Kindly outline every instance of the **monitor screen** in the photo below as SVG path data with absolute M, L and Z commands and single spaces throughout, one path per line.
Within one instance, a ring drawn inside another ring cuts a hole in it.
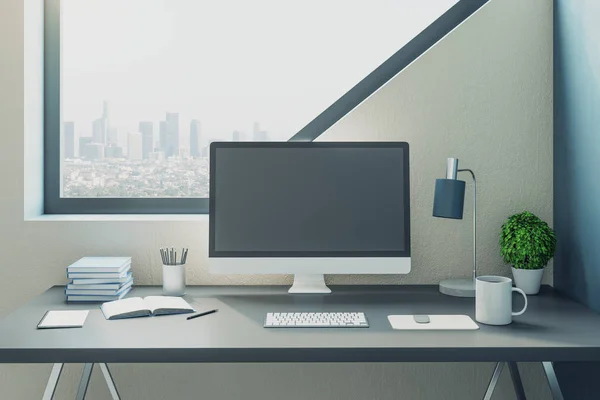
M 211 144 L 210 187 L 210 226 L 209 253 L 213 257 L 410 257 L 408 143 L 286 143 L 215 143 Z

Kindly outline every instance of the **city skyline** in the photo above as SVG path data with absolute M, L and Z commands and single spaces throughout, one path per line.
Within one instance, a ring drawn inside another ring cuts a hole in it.
M 166 111 L 164 119 L 158 121 L 158 133 L 154 128 L 154 121 L 139 121 L 137 130 L 126 132 L 126 144 L 119 140 L 118 129 L 113 126 L 114 122 L 110 117 L 110 105 L 108 101 L 103 101 L 100 116 L 87 124 L 89 128 L 88 135 L 82 136 L 76 135 L 76 124 L 72 121 L 64 121 L 62 128 L 63 161 L 62 166 L 63 184 L 61 197 L 208 197 L 208 158 L 209 154 L 208 147 L 214 138 L 204 138 L 201 120 L 195 119 L 190 120 L 188 150 L 181 145 L 181 127 L 179 113 Z M 228 140 L 270 140 L 269 133 L 261 127 L 260 122 L 254 121 L 251 134 L 246 135 L 238 130 L 234 130 Z
M 208 144 L 213 140 L 246 141 L 287 140 L 338 100 L 459 0 L 373 0 L 368 2 L 343 0 L 288 2 L 273 0 L 202 2 L 195 0 L 60 0 L 61 30 L 61 143 L 63 195 L 69 197 L 113 196 L 117 197 L 208 196 Z
M 182 132 L 178 112 L 165 112 L 165 119 L 158 121 L 159 130 L 155 131 L 154 126 L 154 121 L 139 121 L 137 130 L 129 131 L 119 135 L 120 130 L 111 124 L 115 123 L 110 118 L 110 103 L 104 99 L 102 103 L 102 114 L 91 122 L 91 127 L 88 132 L 83 128 L 77 132 L 77 126 L 74 121 L 64 121 L 62 137 L 64 158 L 82 158 L 90 160 L 108 158 L 120 158 L 129 157 L 129 149 L 134 143 L 136 155 L 133 159 L 138 159 L 137 152 L 141 154 L 141 159 L 148 159 L 152 153 L 163 151 L 165 158 L 182 155 L 197 157 L 207 156 L 207 147 L 213 140 L 242 141 L 248 138 L 254 141 L 269 141 L 273 139 L 267 131 L 262 129 L 260 122 L 256 121 L 252 124 L 251 135 L 237 129 L 231 132 L 230 137 L 221 138 L 214 135 L 204 136 L 202 129 L 202 122 L 198 119 L 190 120 L 188 135 L 189 141 L 182 140 Z

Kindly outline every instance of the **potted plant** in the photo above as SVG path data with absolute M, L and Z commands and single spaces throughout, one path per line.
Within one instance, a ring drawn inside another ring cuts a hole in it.
M 555 233 L 546 223 L 532 213 L 526 211 L 521 213 L 510 216 L 502 226 L 500 237 L 500 253 L 505 263 L 512 265 L 512 271 L 516 286 L 529 295 L 538 294 L 540 287 L 544 268 L 555 253 L 556 244 Z

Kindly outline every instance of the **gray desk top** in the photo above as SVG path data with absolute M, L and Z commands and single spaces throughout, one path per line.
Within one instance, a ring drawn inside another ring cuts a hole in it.
M 185 315 L 106 321 L 96 304 L 65 304 L 63 287 L 53 287 L 6 317 L 0 324 L 0 362 L 33 363 L 73 362 L 313 362 L 520 361 L 600 361 L 600 316 L 546 287 L 539 296 L 530 296 L 528 311 L 511 325 L 503 327 L 481 326 L 479 331 L 433 331 L 417 332 L 392 330 L 387 320 L 388 314 L 466 314 L 474 316 L 474 299 L 454 298 L 439 294 L 436 286 L 334 286 L 331 295 L 288 295 L 285 287 L 223 287 L 188 287 L 187 300 L 198 309 L 218 307 L 219 313 L 187 321 Z M 290 329 L 263 329 L 263 322 L 267 311 L 364 311 L 370 323 L 369 329 L 302 328 Z M 91 309 L 84 327 L 80 329 L 37 330 L 36 325 L 48 309 Z M 160 287 L 136 287 L 129 296 L 146 296 L 160 293 Z

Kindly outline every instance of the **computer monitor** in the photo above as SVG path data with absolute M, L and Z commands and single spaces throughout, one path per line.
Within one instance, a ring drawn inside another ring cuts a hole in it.
M 322 274 L 408 274 L 411 268 L 410 250 L 409 145 L 403 142 L 212 142 L 210 152 L 209 264 L 212 273 L 272 274 L 287 273 L 295 274 L 291 293 L 329 293 Z

